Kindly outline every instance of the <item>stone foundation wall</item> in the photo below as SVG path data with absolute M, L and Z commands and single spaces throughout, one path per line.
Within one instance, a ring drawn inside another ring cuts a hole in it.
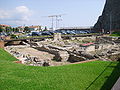
M 113 54 L 107 57 L 113 61 L 119 61 L 120 59 L 120 53 L 116 54 L 118 53 L 114 54 Z

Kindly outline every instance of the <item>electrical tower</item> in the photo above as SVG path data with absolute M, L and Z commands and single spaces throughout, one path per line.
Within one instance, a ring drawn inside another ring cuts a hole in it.
M 62 21 L 62 19 L 57 19 L 56 27 L 57 29 L 60 28 L 60 21 Z
M 47 17 L 51 18 L 51 28 L 53 31 L 54 27 L 54 20 L 55 18 L 56 25 L 55 29 L 57 29 L 59 25 L 59 21 L 62 21 L 62 19 L 58 19 L 59 17 L 63 17 L 61 16 L 66 14 L 60 14 L 58 15 L 51 15 Z

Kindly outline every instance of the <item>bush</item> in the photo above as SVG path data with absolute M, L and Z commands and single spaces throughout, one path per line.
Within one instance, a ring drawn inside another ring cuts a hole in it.
M 114 32 L 110 35 L 113 36 L 120 36 L 120 32 Z
M 16 39 L 18 37 L 16 35 L 12 34 L 11 37 L 12 39 Z

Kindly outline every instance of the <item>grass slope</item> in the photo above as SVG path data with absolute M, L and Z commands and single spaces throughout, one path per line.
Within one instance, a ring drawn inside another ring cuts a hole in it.
M 40 67 L 28 66 L 20 64 L 14 63 L 12 61 L 16 60 L 16 59 L 2 49 L 0 49 L 0 90 L 101 90 L 110 90 L 110 89 L 113 85 L 113 83 L 110 82 L 113 82 L 115 82 L 119 75 L 118 69 L 120 69 L 120 64 L 118 67 L 117 65 L 120 63 L 116 62 L 109 62 L 97 61 L 86 63 L 78 64 L 74 65 L 70 65 L 51 67 Z M 114 71 L 114 72 L 113 76 L 111 76 L 113 71 Z M 116 70 L 115 70 L 116 66 L 117 68 Z

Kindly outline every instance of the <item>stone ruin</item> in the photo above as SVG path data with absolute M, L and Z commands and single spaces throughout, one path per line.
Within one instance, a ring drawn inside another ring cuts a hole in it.
M 107 37 L 97 37 L 96 43 L 97 47 L 96 54 L 95 53 L 96 57 L 97 57 L 101 59 L 101 60 L 108 61 L 118 61 L 120 58 L 119 54 L 120 56 L 120 38 L 118 37 L 111 37 L 105 36 Z
M 67 40 L 69 43 L 66 44 L 66 41 L 62 39 L 61 36 L 61 34 L 55 34 L 53 40 L 48 39 L 44 41 L 38 42 L 31 42 L 31 45 L 26 45 L 28 46 L 25 48 L 29 47 L 33 48 L 39 51 L 46 52 L 53 55 L 53 56 L 54 57 L 49 60 L 44 60 L 35 56 L 29 55 L 21 55 L 20 52 L 16 52 L 15 50 L 8 50 L 6 51 L 10 51 L 11 54 L 17 57 L 23 56 L 22 57 L 23 59 L 21 60 L 24 64 L 36 66 L 50 66 L 63 65 L 76 62 L 85 61 L 93 59 L 97 59 L 105 61 L 116 61 L 120 59 L 120 51 L 119 38 L 103 37 L 96 37 L 96 41 L 93 43 L 84 44 L 80 43 L 74 43 L 69 40 Z M 75 40 L 76 39 L 72 40 L 75 41 Z M 91 38 L 90 36 L 89 38 Z

